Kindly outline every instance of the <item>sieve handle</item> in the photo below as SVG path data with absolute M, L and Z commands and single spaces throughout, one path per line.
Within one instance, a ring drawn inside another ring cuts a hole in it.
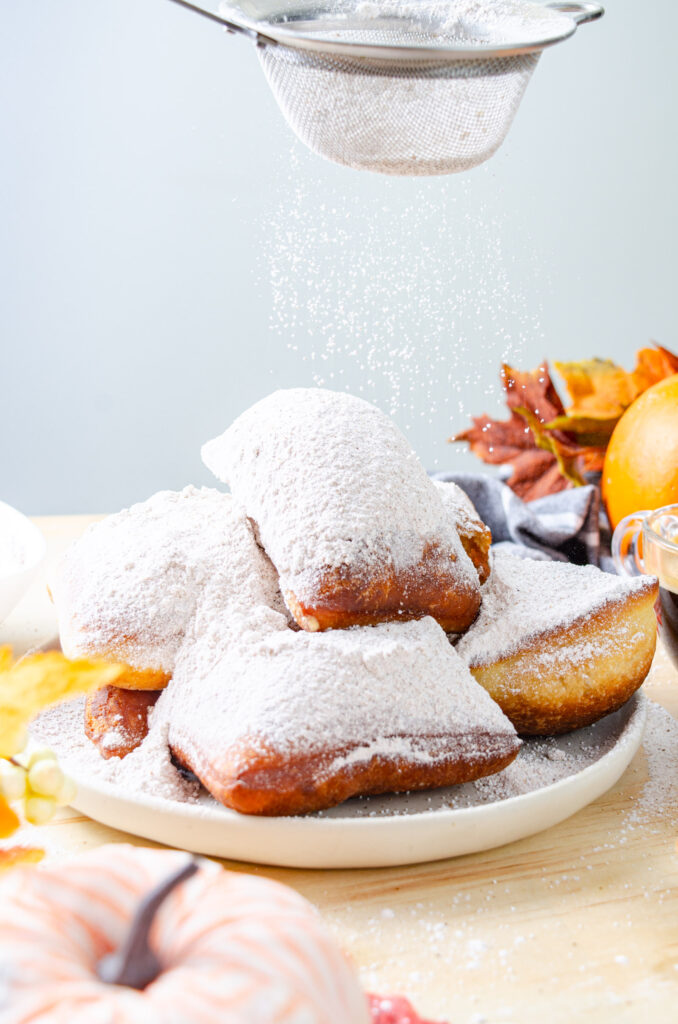
M 228 20 L 224 18 L 220 15 L 189 2 L 189 0 L 171 0 L 175 3 L 182 7 L 207 19 L 219 24 L 230 32 L 243 34 L 251 38 L 260 46 L 269 45 L 276 45 L 276 41 L 265 36 L 251 28 Z
M 593 2 L 577 2 L 577 0 L 553 0 L 545 5 L 547 8 L 569 15 L 577 25 L 595 20 L 601 17 L 604 13 L 604 7 L 600 4 Z

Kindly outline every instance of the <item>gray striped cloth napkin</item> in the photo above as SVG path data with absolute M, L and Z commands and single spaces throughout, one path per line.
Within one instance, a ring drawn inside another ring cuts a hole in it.
M 597 488 L 591 485 L 575 488 L 529 502 L 524 502 L 500 479 L 483 474 L 453 473 L 433 473 L 434 479 L 454 482 L 466 492 L 481 518 L 490 528 L 493 538 L 493 547 L 502 548 L 522 557 L 568 561 L 578 564 L 590 563 L 613 574 L 615 570 L 610 554 L 610 527 Z

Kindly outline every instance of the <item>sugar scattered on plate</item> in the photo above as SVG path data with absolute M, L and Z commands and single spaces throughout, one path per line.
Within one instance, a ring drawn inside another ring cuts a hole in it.
M 373 818 L 415 814 L 430 810 L 458 809 L 488 804 L 529 793 L 574 775 L 595 763 L 627 735 L 619 716 L 630 713 L 622 709 L 595 725 L 565 736 L 526 739 L 515 761 L 501 772 L 472 783 L 414 794 L 390 794 L 385 796 L 356 798 L 346 803 L 315 814 L 318 818 L 367 817 Z M 151 728 L 145 742 L 124 759 L 114 757 L 104 760 L 84 732 L 83 701 L 76 701 L 45 712 L 34 725 L 35 734 L 59 753 L 66 768 L 76 779 L 93 777 L 116 787 L 122 797 L 130 798 L 139 792 L 176 802 L 199 803 L 208 810 L 219 806 L 211 797 L 200 796 L 199 786 L 174 767 L 167 748 L 166 734 L 163 728 Z M 652 705 L 652 729 L 645 735 L 650 763 L 665 755 L 661 753 L 665 743 L 668 713 Z M 671 797 L 678 784 L 671 785 L 655 768 L 651 775 L 657 779 L 640 802 L 648 811 Z M 678 736 L 678 723 L 673 724 Z

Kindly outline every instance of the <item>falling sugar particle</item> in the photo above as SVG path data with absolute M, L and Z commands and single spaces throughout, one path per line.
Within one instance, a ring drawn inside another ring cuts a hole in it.
M 261 247 L 272 294 L 271 330 L 282 338 L 300 371 L 293 382 L 355 392 L 383 407 L 407 431 L 416 429 L 431 437 L 437 460 L 450 458 L 445 438 L 476 409 L 467 408 L 468 392 L 485 395 L 488 404 L 500 402 L 500 386 L 494 374 L 502 361 L 519 362 L 526 343 L 542 335 L 537 312 L 528 308 L 525 296 L 513 279 L 514 258 L 503 249 L 504 220 L 471 195 L 468 179 L 459 177 L 404 181 L 370 177 L 375 200 L 371 205 L 366 195 L 305 173 L 307 156 L 294 147 L 288 174 L 280 173 L 278 187 L 265 214 L 265 241 Z

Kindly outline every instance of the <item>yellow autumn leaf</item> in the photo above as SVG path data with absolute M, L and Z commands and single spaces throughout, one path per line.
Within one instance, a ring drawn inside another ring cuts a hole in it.
M 587 483 L 578 469 L 577 462 L 581 449 L 577 446 L 569 446 L 551 433 L 541 421 L 528 408 L 519 406 L 514 410 L 524 418 L 531 430 L 536 446 L 551 453 L 556 459 L 561 475 L 575 486 L 582 486 Z
M 611 360 L 595 358 L 572 362 L 555 362 L 556 368 L 563 378 L 573 403 L 566 411 L 569 416 L 582 415 L 592 418 L 607 420 L 618 418 L 638 395 L 638 386 L 632 375 Z
M 32 847 L 14 846 L 15 847 L 0 848 L 0 872 L 22 865 L 33 864 L 40 862 L 44 856 L 44 850 Z
M 12 665 L 11 650 L 0 647 L 0 757 L 11 757 L 23 748 L 26 726 L 40 712 L 50 705 L 62 702 L 112 684 L 125 672 L 125 666 L 98 660 L 69 660 L 60 652 L 42 652 L 27 656 Z

